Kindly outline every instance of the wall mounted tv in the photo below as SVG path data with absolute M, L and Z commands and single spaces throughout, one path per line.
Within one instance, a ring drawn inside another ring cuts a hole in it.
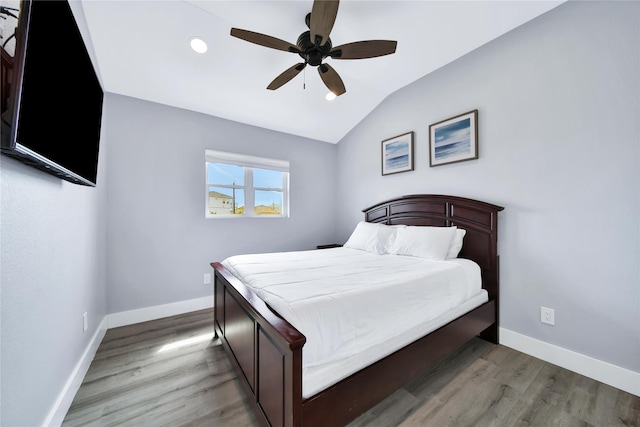
M 2 25 L 1 138 L 0 147 L 3 153 L 39 169 L 73 183 L 90 186 L 96 185 L 103 101 L 104 94 L 68 1 L 52 0 L 0 0 Z

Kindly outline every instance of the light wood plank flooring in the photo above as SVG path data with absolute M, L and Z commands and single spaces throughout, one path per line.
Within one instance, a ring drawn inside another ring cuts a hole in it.
M 251 427 L 259 425 L 248 405 L 233 370 L 218 340 L 213 340 L 212 309 L 196 312 L 108 330 L 63 423 L 63 427 L 83 426 L 218 426 Z M 503 346 L 475 339 L 428 373 L 416 379 L 352 422 L 349 427 L 372 426 L 436 426 L 629 426 L 640 427 L 640 398 Z M 184 346 L 176 348 L 163 347 L 176 342 L 183 342 Z

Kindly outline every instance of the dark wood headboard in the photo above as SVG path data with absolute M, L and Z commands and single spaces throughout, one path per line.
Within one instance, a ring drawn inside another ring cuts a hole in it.
M 483 287 L 487 290 L 490 299 L 498 300 L 499 270 L 499 263 L 497 247 L 498 237 L 498 212 L 503 210 L 503 207 L 476 200 L 456 196 L 438 195 L 410 195 L 400 197 L 380 203 L 363 210 L 367 222 L 383 223 L 389 225 L 400 224 L 422 226 L 456 226 L 467 231 L 465 236 L 462 250 L 458 257 L 473 260 L 482 268 Z

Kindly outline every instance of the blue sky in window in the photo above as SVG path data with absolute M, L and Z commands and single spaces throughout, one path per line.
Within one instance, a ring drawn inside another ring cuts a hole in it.
M 208 163 L 208 183 L 213 184 L 218 184 L 231 185 L 235 183 L 237 185 L 244 185 L 244 168 L 239 166 L 214 163 Z
M 282 188 L 282 172 L 278 171 L 269 170 L 261 169 L 254 169 L 254 187 L 273 188 Z
M 207 171 L 209 184 L 235 185 L 244 185 L 244 168 L 240 166 L 229 165 L 216 163 L 208 163 L 208 167 Z M 254 187 L 271 188 L 282 188 L 282 172 L 270 170 L 254 168 Z M 255 191 L 255 206 L 263 205 L 267 206 L 273 204 L 282 205 L 282 193 L 273 191 Z M 244 206 L 244 190 L 235 190 L 236 206 Z M 214 191 L 231 196 L 233 196 L 233 190 L 228 188 L 210 187 L 210 191 Z

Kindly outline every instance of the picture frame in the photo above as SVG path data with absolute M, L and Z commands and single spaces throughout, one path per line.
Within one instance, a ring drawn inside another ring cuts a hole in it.
M 447 119 L 433 124 L 429 126 L 430 167 L 470 160 L 478 158 L 478 110 L 476 109 Z
M 414 132 L 412 131 L 387 139 L 382 141 L 381 150 L 382 172 L 382 176 L 414 170 L 414 152 L 413 148 Z

